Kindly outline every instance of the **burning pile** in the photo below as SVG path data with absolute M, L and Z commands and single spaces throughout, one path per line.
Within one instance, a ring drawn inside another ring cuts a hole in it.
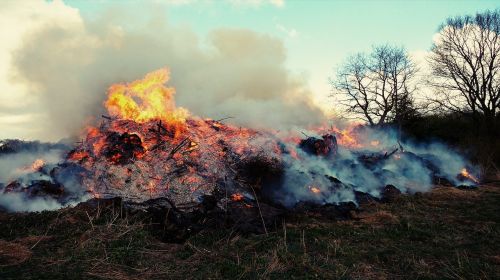
M 122 197 L 125 201 L 140 202 L 157 198 L 168 198 L 180 209 L 192 209 L 200 203 L 203 197 L 221 190 L 234 200 L 242 201 L 244 197 L 252 197 L 247 186 L 243 187 L 245 178 L 238 178 L 239 171 L 245 163 L 257 159 L 278 165 L 280 160 L 277 142 L 273 138 L 252 130 L 223 124 L 219 121 L 198 118 L 190 116 L 187 110 L 174 106 L 174 89 L 165 87 L 168 77 L 168 71 L 164 69 L 146 75 L 144 79 L 128 84 L 111 85 L 105 104 L 111 116 L 105 116 L 105 121 L 98 127 L 89 127 L 85 140 L 68 155 L 69 160 L 76 162 L 90 172 L 83 178 L 83 185 L 96 196 Z
M 29 193 L 28 198 L 41 194 L 49 194 L 63 205 L 91 197 L 99 198 L 118 197 L 129 203 L 142 204 L 161 199 L 180 212 L 189 213 L 208 201 L 220 209 L 225 209 L 228 203 L 243 208 L 260 208 L 259 201 L 279 207 L 296 208 L 305 203 L 316 205 L 338 205 L 342 203 L 358 203 L 365 199 L 376 199 L 385 193 L 425 191 L 438 181 L 450 184 L 475 184 L 479 181 L 465 169 L 466 164 L 462 157 L 439 144 L 423 145 L 404 143 L 404 150 L 391 132 L 353 127 L 342 130 L 334 128 L 307 131 L 311 136 L 302 139 L 294 135 L 278 138 L 275 133 L 254 130 L 225 124 L 220 120 L 203 119 L 191 115 L 186 109 L 175 106 L 174 98 L 175 90 L 165 85 L 169 79 L 169 72 L 164 68 L 131 83 L 111 85 L 105 104 L 109 115 L 104 115 L 100 125 L 87 127 L 82 141 L 69 151 L 61 150 L 65 156 L 62 162 L 46 163 L 40 160 L 34 161 L 29 175 L 18 176 L 5 185 L 0 185 L 0 204 L 7 194 Z

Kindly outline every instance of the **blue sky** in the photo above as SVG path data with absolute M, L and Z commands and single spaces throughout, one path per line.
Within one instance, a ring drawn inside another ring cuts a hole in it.
M 159 13 L 164 13 L 166 18 L 171 24 L 187 26 L 203 37 L 212 30 L 222 27 L 243 28 L 269 34 L 282 39 L 287 49 L 287 65 L 291 71 L 304 75 L 317 98 L 327 96 L 329 91 L 328 78 L 334 74 L 334 68 L 353 53 L 369 50 L 372 45 L 387 43 L 405 47 L 409 51 L 415 53 L 427 51 L 431 45 L 433 36 L 442 22 L 449 16 L 469 14 L 500 7 L 499 1 L 361 1 L 282 1 L 273 2 L 255 0 L 251 1 L 226 1 L 158 0 L 151 2 L 152 8 L 142 2 L 132 1 L 77 1 L 65 0 L 66 4 L 79 9 L 82 16 L 88 19 L 96 18 L 108 9 L 136 9 L 139 18 L 142 10 L 154 9 Z

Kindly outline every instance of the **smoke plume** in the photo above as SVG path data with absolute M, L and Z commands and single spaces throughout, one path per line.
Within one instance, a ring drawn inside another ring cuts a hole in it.
M 46 129 L 40 138 L 54 140 L 76 133 L 89 118 L 101 114 L 106 88 L 113 83 L 133 80 L 151 71 L 165 66 L 171 69 L 172 76 L 170 84 L 177 89 L 176 98 L 178 105 L 185 107 L 197 115 L 216 119 L 231 116 L 234 123 L 257 128 L 266 127 L 281 128 L 317 124 L 323 119 L 323 112 L 310 101 L 311 94 L 303 80 L 293 75 L 285 68 L 286 50 L 281 40 L 249 30 L 221 28 L 210 32 L 206 38 L 201 38 L 190 29 L 171 25 L 160 15 L 153 13 L 148 20 L 138 27 L 122 26 L 115 21 L 128 15 L 109 12 L 100 19 L 92 22 L 79 18 L 68 22 L 61 20 L 47 23 L 26 34 L 21 45 L 14 51 L 12 70 L 16 81 L 27 87 L 37 98 L 36 103 L 49 118 L 37 123 Z

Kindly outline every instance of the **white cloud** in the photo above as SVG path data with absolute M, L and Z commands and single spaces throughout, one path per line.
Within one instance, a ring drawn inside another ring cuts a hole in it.
M 269 0 L 269 3 L 277 7 L 284 7 L 285 5 L 285 0 Z
M 195 0 L 153 0 L 153 2 L 161 4 L 165 4 L 175 6 L 179 6 L 184 5 L 193 4 L 199 1 Z
M 227 1 L 235 6 L 242 7 L 258 7 L 266 5 L 270 5 L 276 7 L 281 8 L 285 6 L 285 0 L 227 0 Z
M 288 28 L 281 24 L 276 24 L 276 28 L 281 32 L 285 34 L 287 37 L 292 38 L 296 38 L 299 34 L 296 29 L 292 28 Z
M 276 7 L 281 8 L 285 6 L 285 0 L 225 0 L 225 2 L 237 7 L 251 7 L 255 8 L 263 6 L 268 5 Z M 165 4 L 173 6 L 178 6 L 201 3 L 210 4 L 215 3 L 220 0 L 153 0 L 153 2 L 160 4 Z

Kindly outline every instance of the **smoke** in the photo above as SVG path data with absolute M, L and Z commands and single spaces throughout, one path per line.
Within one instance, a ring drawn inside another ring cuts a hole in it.
M 23 35 L 19 45 L 5 50 L 0 45 L 0 59 L 3 51 L 9 51 L 9 82 L 20 87 L 4 92 L 19 93 L 15 102 L 1 95 L 2 107 L 8 107 L 9 127 L 21 127 L 15 119 L 24 119 L 25 130 L 39 127 L 31 137 L 53 140 L 77 134 L 90 119 L 104 113 L 103 103 L 106 98 L 106 90 L 110 84 L 135 80 L 148 72 L 167 66 L 171 72 L 170 86 L 176 88 L 177 105 L 189 109 L 193 114 L 216 119 L 233 116 L 229 121 L 255 128 L 278 128 L 285 131 L 295 127 L 315 126 L 324 120 L 323 112 L 313 104 L 306 82 L 286 69 L 286 48 L 281 40 L 252 30 L 224 28 L 213 30 L 205 37 L 201 37 L 188 27 L 171 25 L 159 11 L 150 11 L 146 21 L 137 19 L 135 11 L 111 10 L 92 21 L 81 17 L 77 10 L 70 8 L 60 1 L 37 1 L 34 9 L 24 5 L 16 19 L 21 22 L 36 19 Z M 363 155 L 384 154 L 397 148 L 395 131 L 365 129 L 356 137 L 364 142 L 361 148 L 340 148 L 336 156 L 332 158 L 316 157 L 297 148 L 300 161 L 288 154 L 283 155 L 285 163 L 284 180 L 276 200 L 290 207 L 301 200 L 325 203 L 335 203 L 355 200 L 355 190 L 378 196 L 385 185 L 392 184 L 404 192 L 414 193 L 429 190 L 436 175 L 456 184 L 463 184 L 456 176 L 467 163 L 459 154 L 438 143 L 418 144 L 410 141 L 403 143 L 406 152 L 370 165 L 361 159 Z M 34 197 L 24 192 L 5 192 L 0 184 L 0 205 L 11 211 L 34 211 L 59 208 L 86 198 L 71 166 L 58 166 L 64 161 L 61 150 L 46 149 L 0 156 L 0 183 L 17 180 L 26 186 L 37 180 L 62 183 L 72 199 L 62 202 L 48 196 Z M 25 173 L 21 170 L 39 158 L 45 160 L 47 170 Z M 17 9 L 17 5 L 6 5 L 1 11 L 0 20 L 11 9 Z M 55 168 L 59 173 L 48 176 L 48 171 Z M 370 141 L 380 142 L 375 148 L 369 145 Z M 11 22 L 3 26 L 17 26 Z M 313 192 L 316 187 L 321 195 Z M 29 104 L 23 107 L 25 99 Z M 0 121 L 6 118 L 0 114 Z M 134 20 L 133 24 L 123 23 Z
M 458 176 L 465 167 L 474 174 L 478 174 L 478 170 L 469 164 L 462 156 L 445 145 L 437 142 L 421 143 L 416 143 L 410 140 L 403 142 L 404 152 L 400 150 L 396 131 L 389 128 L 375 128 L 361 127 L 352 131 L 356 142 L 354 146 L 340 145 L 336 155 L 326 157 L 313 155 L 291 144 L 286 144 L 285 151 L 295 151 L 294 156 L 290 153 L 284 152 L 283 159 L 285 164 L 283 180 L 279 187 L 271 186 L 273 190 L 271 196 L 273 200 L 287 207 L 293 207 L 300 202 L 331 203 L 335 204 L 343 202 L 356 201 L 356 192 L 361 192 L 369 194 L 375 197 L 380 197 L 382 189 L 388 185 L 393 185 L 404 193 L 427 192 L 435 183 L 436 179 L 446 180 L 454 185 L 473 185 L 477 182 Z M 310 131 L 306 134 L 320 138 L 314 131 Z M 336 134 L 342 139 L 342 135 Z
M 282 41 L 276 38 L 249 30 L 222 28 L 211 31 L 206 38 L 201 38 L 188 27 L 170 25 L 159 12 L 150 12 L 148 21 L 137 23 L 133 27 L 116 22 L 133 15 L 121 10 L 108 12 L 96 21 L 88 21 L 79 17 L 67 21 L 61 20 L 48 22 L 32 30 L 23 37 L 22 44 L 13 52 L 12 71 L 15 80 L 27 88 L 37 97 L 36 102 L 48 118 L 37 124 L 45 128 L 39 138 L 53 140 L 77 133 L 84 123 L 103 112 L 103 104 L 107 87 L 114 83 L 134 80 L 148 72 L 164 67 L 170 68 L 172 77 L 170 85 L 177 89 L 176 102 L 201 117 L 220 118 L 231 116 L 234 123 L 257 128 L 267 127 L 280 128 L 316 124 L 323 120 L 323 112 L 311 102 L 311 93 L 302 78 L 294 76 L 285 68 L 286 50 Z
M 30 175 L 29 173 L 32 171 L 30 166 L 37 160 L 42 160 L 46 165 L 50 165 L 55 164 L 61 161 L 62 156 L 65 151 L 58 149 L 51 149 L 43 150 L 39 150 L 31 151 L 29 150 L 16 153 L 12 153 L 6 154 L 0 156 L 0 182 L 8 182 L 17 178 L 21 178 Z M 2 143 L 0 143 L 0 147 L 2 147 Z
M 26 142 L 15 140 L 7 140 L 5 141 L 0 141 L 0 209 L 5 209 L 8 211 L 33 211 L 52 210 L 75 204 L 82 201 L 86 200 L 90 197 L 85 194 L 85 190 L 77 180 L 76 167 L 60 165 L 68 151 L 69 147 L 63 144 L 47 144 L 36 142 Z M 65 187 L 63 192 L 65 199 L 62 200 L 45 193 L 44 186 L 57 186 L 58 183 Z

